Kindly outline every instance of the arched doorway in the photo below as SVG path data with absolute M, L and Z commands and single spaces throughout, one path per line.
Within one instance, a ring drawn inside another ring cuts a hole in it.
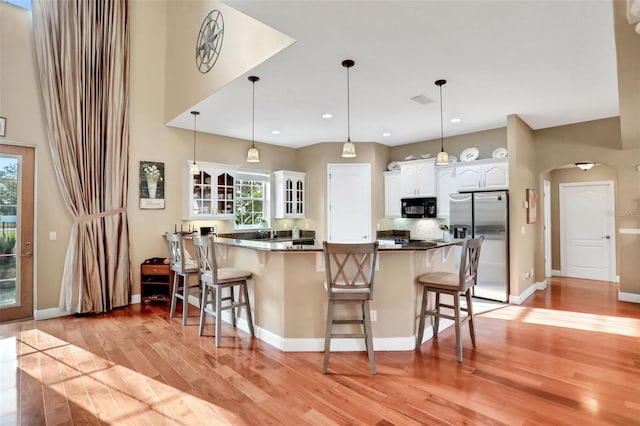
M 550 244 L 546 245 L 550 247 L 551 269 L 551 276 L 562 276 L 609 281 L 617 281 L 617 271 L 615 229 L 615 211 L 617 180 L 617 169 L 604 164 L 597 164 L 591 169 L 584 171 L 572 164 L 568 164 L 543 173 L 542 179 L 549 182 L 550 196 L 549 201 L 545 200 L 545 210 L 549 208 L 548 217 L 545 213 L 545 235 L 551 238 Z

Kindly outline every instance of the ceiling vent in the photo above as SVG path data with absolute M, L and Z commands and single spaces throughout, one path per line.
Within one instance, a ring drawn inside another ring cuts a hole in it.
M 412 100 L 422 105 L 426 105 L 434 102 L 433 100 L 429 98 L 425 95 L 423 94 L 422 94 L 409 98 Z

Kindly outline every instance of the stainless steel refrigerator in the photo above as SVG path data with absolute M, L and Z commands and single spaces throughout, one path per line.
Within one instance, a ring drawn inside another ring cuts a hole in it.
M 473 296 L 504 302 L 508 301 L 509 291 L 509 249 L 508 216 L 508 191 L 492 191 L 490 192 L 474 192 L 454 194 L 450 194 L 450 230 L 452 238 L 461 238 L 485 236 L 481 250 L 478 268 L 478 281 L 473 291 Z

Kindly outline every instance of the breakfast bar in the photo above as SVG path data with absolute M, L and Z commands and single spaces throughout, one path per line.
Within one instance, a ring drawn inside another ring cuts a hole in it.
M 307 244 L 296 244 L 292 241 L 263 241 L 216 237 L 219 258 L 222 266 L 246 269 L 254 273 L 249 288 L 257 337 L 284 351 L 322 351 L 327 304 L 327 298 L 324 286 L 325 276 L 322 247 L 321 243 Z M 401 244 L 380 245 L 372 302 L 374 346 L 376 350 L 412 350 L 415 344 L 420 288 L 415 285 L 415 278 L 426 272 L 437 270 L 455 271 L 456 246 L 461 244 L 463 240 L 435 240 L 431 241 L 412 241 Z M 333 350 L 364 350 L 363 342 L 345 339 L 332 344 Z M 246 324 L 241 320 L 238 326 L 246 330 Z

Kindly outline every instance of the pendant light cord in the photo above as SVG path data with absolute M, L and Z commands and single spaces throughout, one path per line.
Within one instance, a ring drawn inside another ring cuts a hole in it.
M 255 81 L 252 81 L 252 148 L 255 148 L 254 138 L 255 128 Z
M 195 166 L 196 162 L 196 120 L 199 113 L 198 111 L 191 111 L 191 115 L 192 114 L 194 118 L 193 143 L 193 151 L 194 153 L 193 158 L 193 163 Z
M 349 71 L 349 67 L 347 67 L 347 95 L 348 115 L 348 140 L 350 143 L 350 84 Z
M 441 126 L 441 151 L 444 151 L 443 142 L 443 109 L 442 90 L 442 85 L 439 86 L 440 92 L 440 106 Z

